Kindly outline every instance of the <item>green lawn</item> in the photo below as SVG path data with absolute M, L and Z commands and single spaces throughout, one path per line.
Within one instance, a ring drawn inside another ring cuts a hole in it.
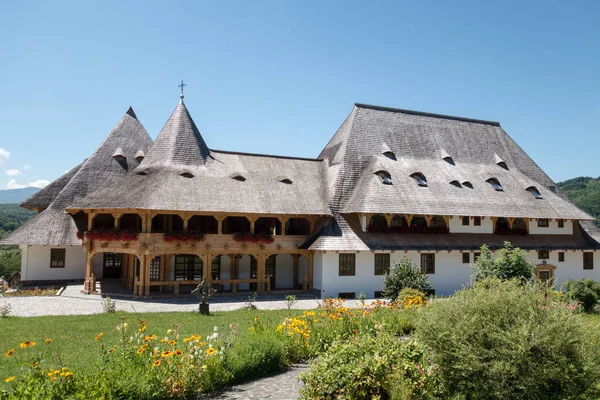
M 14 349 L 17 355 L 21 355 L 28 351 L 38 353 L 51 345 L 60 350 L 65 365 L 76 370 L 87 370 L 98 360 L 99 344 L 94 339 L 97 334 L 104 333 L 103 340 L 107 348 L 118 341 L 119 335 L 115 328 L 122 322 L 122 318 L 128 323 L 130 332 L 136 331 L 139 320 L 147 320 L 147 330 L 145 334 L 155 334 L 160 337 L 165 336 L 167 331 L 177 324 L 181 324 L 179 331 L 182 338 L 196 333 L 204 337 L 213 333 L 214 325 L 223 333 L 229 330 L 230 324 L 235 324 L 239 335 L 247 334 L 255 316 L 259 316 L 261 321 L 275 327 L 288 315 L 288 310 L 268 311 L 259 311 L 238 310 L 229 312 L 216 312 L 207 317 L 192 312 L 148 313 L 127 313 L 103 314 L 79 316 L 12 317 L 0 320 L 0 388 L 4 385 L 4 377 L 18 374 L 19 370 L 13 357 L 7 358 L 3 354 L 10 349 Z M 21 351 L 19 344 L 26 341 L 36 342 L 36 347 Z M 50 367 L 52 360 L 46 360 L 42 368 Z M 47 338 L 53 339 L 51 344 L 44 343 Z M 302 312 L 293 310 L 291 315 L 296 315 Z

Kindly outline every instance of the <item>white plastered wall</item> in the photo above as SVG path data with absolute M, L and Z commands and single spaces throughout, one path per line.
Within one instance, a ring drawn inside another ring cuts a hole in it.
M 573 234 L 573 222 L 569 220 L 564 220 L 564 227 L 559 229 L 558 224 L 558 219 L 553 219 L 549 220 L 549 227 L 538 227 L 538 220 L 532 218 L 529 222 L 529 233 L 538 235 L 549 234 L 566 234 L 570 235 Z
M 481 226 L 474 226 L 474 219 L 471 217 L 469 217 L 469 225 L 462 225 L 462 217 L 458 216 L 452 216 L 449 220 L 449 229 L 450 233 L 493 233 L 494 228 L 492 219 L 488 217 L 481 217 Z
M 22 254 L 21 271 L 21 280 L 26 281 L 61 280 L 81 280 L 85 279 L 86 260 L 84 249 L 80 246 L 47 246 L 21 245 Z M 65 255 L 65 268 L 50 268 L 50 256 L 52 248 L 61 248 L 66 250 Z
M 374 292 L 382 290 L 383 284 L 383 276 L 374 275 L 374 254 L 369 251 L 363 251 L 356 253 L 356 274 L 352 276 L 339 276 L 339 253 L 332 251 L 315 253 L 314 272 L 314 289 L 320 291 L 325 290 L 325 297 L 336 297 L 342 292 L 354 292 L 357 297 L 362 290 L 368 297 L 374 297 Z M 474 260 L 474 253 L 470 252 L 470 263 L 463 263 L 461 251 L 446 251 L 432 252 L 425 251 L 421 253 L 435 253 L 435 273 L 428 275 L 437 295 L 445 296 L 452 295 L 454 292 L 470 285 L 474 271 L 472 267 Z M 571 251 L 565 252 L 565 262 L 558 262 L 558 251 L 550 251 L 550 257 L 546 263 L 557 267 L 554 273 L 555 282 L 558 288 L 569 279 L 578 279 L 589 278 L 600 282 L 600 251 L 595 251 L 594 256 L 594 270 L 583 270 L 583 251 Z M 376 253 L 390 253 L 391 266 L 405 256 L 420 267 L 420 253 L 416 251 L 400 252 L 381 251 Z M 539 260 L 537 251 L 528 251 L 528 260 L 537 265 L 543 264 L 544 260 Z

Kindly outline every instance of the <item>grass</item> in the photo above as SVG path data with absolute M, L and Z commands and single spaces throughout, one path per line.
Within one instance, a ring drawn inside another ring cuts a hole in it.
M 135 328 L 140 320 L 147 320 L 148 332 L 163 335 L 176 324 L 181 324 L 179 332 L 182 337 L 198 334 L 204 337 L 212 333 L 215 325 L 221 333 L 227 331 L 230 325 L 235 324 L 240 336 L 247 334 L 255 316 L 259 316 L 264 323 L 276 327 L 288 314 L 287 310 L 266 311 L 262 310 L 238 310 L 226 312 L 215 312 L 208 316 L 203 316 L 193 312 L 177 313 L 124 313 L 68 316 L 12 317 L 0 320 L 0 378 L 19 374 L 19 371 L 12 357 L 7 359 L 3 354 L 10 349 L 15 349 L 16 353 L 25 351 L 19 349 L 19 344 L 26 341 L 36 342 L 36 346 L 30 350 L 35 353 L 45 346 L 56 346 L 64 357 L 64 364 L 73 369 L 85 371 L 95 366 L 89 360 L 98 360 L 98 344 L 93 339 L 99 332 L 104 334 L 103 340 L 107 347 L 117 343 L 119 337 L 115 327 L 124 319 L 131 328 Z M 292 310 L 290 315 L 297 315 L 302 312 Z M 47 338 L 53 339 L 51 344 L 44 343 Z M 0 389 L 5 381 L 0 379 Z

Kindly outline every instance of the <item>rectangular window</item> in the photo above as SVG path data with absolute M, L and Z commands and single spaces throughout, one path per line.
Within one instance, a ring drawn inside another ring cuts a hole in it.
M 538 227 L 549 227 L 549 220 L 547 219 L 538 219 Z
M 593 263 L 593 257 L 594 253 L 592 252 L 584 252 L 583 255 L 583 269 L 586 270 L 591 270 L 594 268 Z
M 188 255 L 177 255 L 175 258 L 175 280 L 191 281 L 198 280 L 202 280 L 202 260 L 198 256 Z
M 563 219 L 559 219 L 558 222 L 558 228 L 564 228 L 564 221 Z
M 355 276 L 355 254 L 339 254 L 339 276 Z
M 469 221 L 469 217 L 467 216 L 463 216 L 462 219 L 462 225 L 465 226 L 469 226 L 470 222 Z
M 65 268 L 66 249 L 51 249 L 50 259 L 50 268 Z
M 161 257 L 155 257 L 155 258 L 151 260 L 150 267 L 150 281 L 159 281 L 160 279 L 160 265 Z
M 538 259 L 542 260 L 546 260 L 550 258 L 549 254 L 549 250 L 539 250 L 538 253 Z
M 214 280 L 219 280 L 221 275 L 221 256 L 219 255 L 214 258 L 211 264 L 211 279 Z
M 105 252 L 107 253 L 103 253 L 103 267 L 106 268 L 121 268 L 122 266 L 122 254 L 120 253 L 115 253 Z
M 390 268 L 390 254 L 375 254 L 374 257 L 374 275 L 384 275 L 389 272 Z
M 565 252 L 559 252 L 558 255 L 558 261 L 560 262 L 564 262 L 565 260 Z
M 426 274 L 434 274 L 435 272 L 435 254 L 433 253 L 425 253 L 421 254 L 421 270 Z
M 538 279 L 542 282 L 546 283 L 550 281 L 551 277 L 551 275 L 550 271 L 546 270 L 542 270 L 538 271 Z
M 341 292 L 339 293 L 338 294 L 338 298 L 343 299 L 354 299 L 355 297 L 355 292 Z
M 481 217 L 477 216 L 475 217 L 474 218 L 474 226 L 481 226 Z
M 465 263 L 469 264 L 470 262 L 470 253 L 468 252 L 463 252 L 462 255 L 462 262 Z

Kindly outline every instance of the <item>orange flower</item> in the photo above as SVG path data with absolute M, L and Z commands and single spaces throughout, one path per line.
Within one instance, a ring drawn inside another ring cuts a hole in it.
M 148 328 L 147 327 L 146 325 L 143 325 L 137 330 L 141 333 L 146 332 L 144 331 Z
M 216 349 L 215 349 L 211 347 L 212 348 L 207 349 L 207 351 L 206 351 L 208 355 L 214 355 L 216 353 Z
M 174 340 L 170 340 L 169 342 L 168 340 L 168 344 L 172 346 L 176 345 L 178 343 Z
M 173 354 L 169 351 L 163 351 L 161 354 L 162 357 L 168 357 L 172 355 Z
M 95 341 L 100 341 L 102 339 L 103 335 L 103 333 L 99 333 L 99 334 L 95 336 Z
M 182 351 L 178 349 L 179 350 L 177 350 L 173 353 L 178 356 L 183 356 L 183 352 Z
M 156 360 L 152 365 L 153 367 L 157 367 L 160 366 L 161 362 L 161 360 Z
M 14 349 L 9 349 L 11 350 L 8 350 L 5 354 L 6 357 L 9 357 L 14 354 Z
M 45 343 L 49 344 L 52 343 L 53 340 L 49 338 L 45 340 Z
M 138 322 L 138 326 L 142 326 L 146 325 L 147 320 L 141 320 Z
M 36 345 L 36 342 L 31 341 L 27 341 L 20 344 L 20 348 L 23 349 L 28 347 L 32 347 Z
M 5 379 L 6 384 L 7 383 L 12 382 L 15 378 L 15 376 L 11 376 Z

